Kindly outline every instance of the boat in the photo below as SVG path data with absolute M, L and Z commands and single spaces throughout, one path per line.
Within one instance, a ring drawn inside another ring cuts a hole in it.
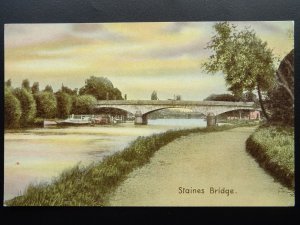
M 43 123 L 43 127 L 54 126 L 58 125 L 57 124 L 57 122 L 56 121 L 48 120 L 44 120 Z
M 86 125 L 91 124 L 91 116 L 85 115 L 75 115 L 73 114 L 69 116 L 66 120 L 61 121 L 57 121 L 55 122 L 59 125 Z
M 94 117 L 93 116 L 92 121 L 91 119 L 93 125 L 98 124 L 103 125 L 110 124 L 111 122 L 111 117 L 107 115 L 98 115 Z

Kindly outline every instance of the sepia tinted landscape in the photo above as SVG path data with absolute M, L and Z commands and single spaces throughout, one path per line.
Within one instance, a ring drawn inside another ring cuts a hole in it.
M 5 48 L 4 181 L 4 206 L 295 206 L 294 149 L 294 21 L 221 21 L 216 22 L 87 23 L 65 24 L 5 24 Z

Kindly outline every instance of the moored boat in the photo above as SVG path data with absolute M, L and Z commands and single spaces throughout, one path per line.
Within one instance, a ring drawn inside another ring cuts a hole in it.
M 55 122 L 59 125 L 86 125 L 91 124 L 91 116 L 83 115 L 75 115 L 73 114 L 69 116 L 70 117 L 65 120 L 61 121 L 57 121 Z

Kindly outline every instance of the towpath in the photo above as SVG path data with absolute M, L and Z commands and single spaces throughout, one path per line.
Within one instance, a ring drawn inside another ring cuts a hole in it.
M 129 174 L 127 178 L 110 197 L 109 205 L 114 206 L 294 206 L 294 194 L 289 190 L 277 182 L 261 168 L 255 161 L 245 150 L 245 141 L 254 130 L 256 128 L 250 127 L 242 127 L 220 132 L 192 134 L 188 136 L 177 139 L 157 151 L 149 163 Z M 223 193 L 222 188 L 229 190 L 233 189 L 231 194 Z

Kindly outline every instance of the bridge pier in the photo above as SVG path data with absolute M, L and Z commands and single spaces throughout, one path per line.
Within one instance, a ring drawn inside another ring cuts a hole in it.
M 140 112 L 142 111 L 137 111 L 135 114 L 135 125 L 147 125 L 148 122 L 147 115 L 144 115 Z
M 214 115 L 214 113 L 208 113 L 207 118 L 207 127 L 210 127 L 218 125 L 217 124 L 217 116 Z

